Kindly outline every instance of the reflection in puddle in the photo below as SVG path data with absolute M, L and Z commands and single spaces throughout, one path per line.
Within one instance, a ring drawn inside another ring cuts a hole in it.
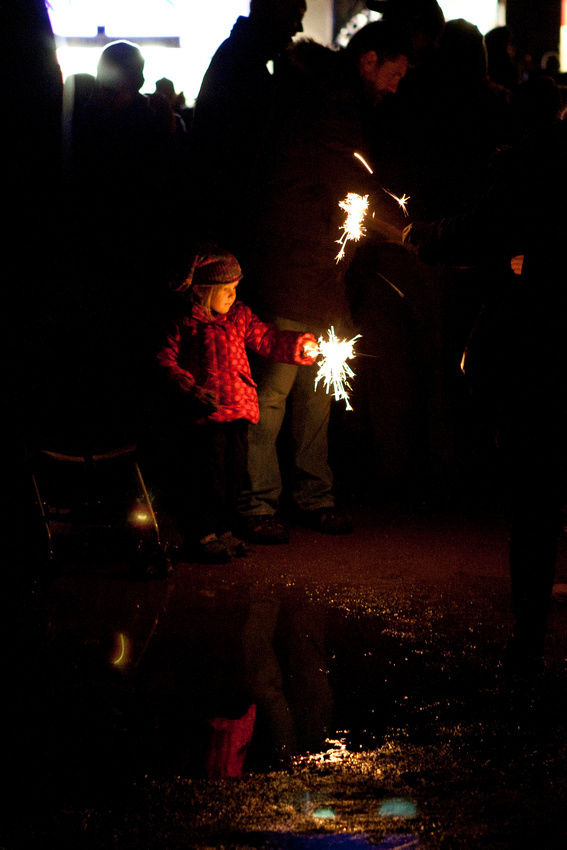
M 328 739 L 324 742 L 329 746 L 324 751 L 305 755 L 300 757 L 296 760 L 297 764 L 315 765 L 325 763 L 340 763 L 351 759 L 351 753 L 347 750 L 346 737 L 338 739 Z
M 250 595 L 242 636 L 243 675 L 252 700 L 257 705 L 257 723 L 251 749 L 251 764 L 259 768 L 283 766 L 298 754 L 320 750 L 332 728 L 333 716 L 333 695 L 328 678 L 328 660 L 326 656 L 325 616 L 322 608 L 313 604 L 305 595 L 294 591 L 280 594 L 256 592 Z

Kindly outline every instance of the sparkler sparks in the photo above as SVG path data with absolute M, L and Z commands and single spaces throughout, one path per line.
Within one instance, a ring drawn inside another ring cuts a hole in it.
M 345 211 L 347 215 L 345 222 L 341 227 L 343 234 L 337 242 L 341 247 L 336 259 L 337 263 L 344 256 L 346 242 L 350 240 L 359 241 L 361 237 L 365 235 L 366 229 L 363 225 L 364 218 L 367 212 L 369 203 L 368 199 L 368 195 L 362 196 L 355 193 L 348 193 L 346 198 L 339 203 L 339 207 Z
M 406 216 L 408 215 L 407 207 L 407 203 L 411 198 L 405 194 L 400 198 L 390 191 L 384 188 L 383 191 L 390 195 L 399 205 L 403 211 Z M 374 173 L 371 167 L 366 161 L 359 153 L 355 152 L 354 157 L 358 159 L 364 166 L 370 174 Z
M 399 205 L 403 212 L 406 216 L 408 215 L 407 204 L 410 199 L 410 196 L 407 196 L 404 192 L 404 194 L 401 198 L 395 195 L 395 194 L 384 188 L 384 192 L 391 196 Z
M 346 410 L 352 410 L 349 399 L 348 391 L 352 389 L 348 381 L 355 374 L 346 361 L 355 357 L 354 344 L 361 335 L 359 334 L 349 340 L 339 340 L 336 336 L 333 326 L 327 332 L 329 338 L 326 342 L 321 336 L 318 341 L 319 349 L 322 359 L 318 364 L 319 368 L 315 381 L 315 390 L 322 379 L 327 393 L 332 389 L 334 396 L 336 400 L 345 400 Z
M 359 153 L 355 152 L 354 157 L 356 158 L 363 164 L 370 174 L 373 174 L 373 171 L 366 161 Z

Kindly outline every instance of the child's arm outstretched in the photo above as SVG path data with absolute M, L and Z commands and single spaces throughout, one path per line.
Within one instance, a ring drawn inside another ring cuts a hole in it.
M 249 315 L 246 338 L 246 345 L 255 352 L 265 357 L 282 362 L 303 365 L 312 365 L 315 361 L 319 351 L 315 336 L 309 332 L 300 332 L 279 329 L 276 325 L 263 322 L 249 310 Z

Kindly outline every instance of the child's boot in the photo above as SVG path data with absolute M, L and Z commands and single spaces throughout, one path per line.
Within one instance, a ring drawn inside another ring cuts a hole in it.
M 232 534 L 229 530 L 219 535 L 219 540 L 229 551 L 233 557 L 244 557 L 248 554 L 249 550 L 245 542 Z
M 225 543 L 218 539 L 216 534 L 212 533 L 203 538 L 197 543 L 196 550 L 196 559 L 198 562 L 212 564 L 221 564 L 228 563 L 231 559 L 231 552 Z

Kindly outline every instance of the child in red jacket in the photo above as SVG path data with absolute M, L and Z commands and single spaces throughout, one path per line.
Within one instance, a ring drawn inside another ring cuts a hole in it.
M 259 409 L 255 383 L 252 378 L 246 348 L 266 357 L 282 362 L 309 365 L 314 363 L 318 350 L 314 334 L 280 330 L 276 326 L 262 322 L 242 302 L 236 301 L 236 288 L 242 276 L 241 268 L 233 255 L 216 247 L 197 254 L 187 277 L 178 289 L 186 296 L 184 314 L 174 321 L 164 346 L 158 354 L 158 361 L 167 371 L 181 405 L 181 427 L 175 460 L 177 475 L 182 484 L 178 506 L 181 528 L 195 560 L 210 563 L 227 563 L 232 557 L 246 554 L 246 545 L 233 534 L 237 511 L 237 498 L 246 475 L 248 422 L 259 422 Z

